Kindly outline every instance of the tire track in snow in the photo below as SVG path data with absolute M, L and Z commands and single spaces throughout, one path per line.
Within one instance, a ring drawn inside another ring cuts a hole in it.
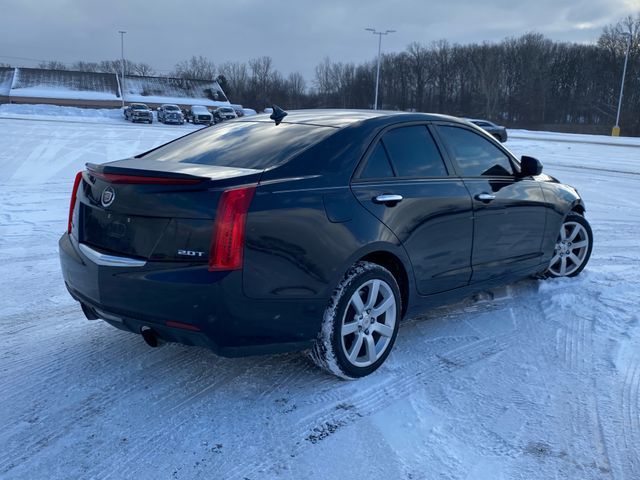
M 121 411 L 127 411 L 131 395 L 150 386 L 158 384 L 161 379 L 165 381 L 162 389 L 153 391 L 165 402 L 170 401 L 175 396 L 183 395 L 189 372 L 193 372 L 195 362 L 199 359 L 194 355 L 180 355 L 187 347 L 176 347 L 170 360 L 166 356 L 150 355 L 151 350 L 144 347 L 135 356 L 128 355 L 125 361 L 121 361 L 120 365 L 114 365 L 109 359 L 116 356 L 99 350 L 86 349 L 78 355 L 69 356 L 65 360 L 69 363 L 84 365 L 84 370 L 96 371 L 96 376 L 109 375 L 109 382 L 101 384 L 98 392 L 90 385 L 82 385 L 83 389 L 89 387 L 90 394 L 81 393 L 74 398 L 67 398 L 61 406 L 56 405 L 43 411 L 41 405 L 35 405 L 13 421 L 32 423 L 32 428 L 18 430 L 16 434 L 7 436 L 7 445 L 0 456 L 0 465 L 20 464 L 37 456 L 43 448 L 63 439 L 72 437 L 82 423 L 95 421 L 96 417 L 119 415 Z M 90 369 L 81 358 L 91 356 L 96 358 L 104 365 L 99 369 Z M 167 382 L 163 375 L 162 365 L 171 365 L 171 374 L 179 380 L 175 383 Z M 157 372 L 153 375 L 145 375 L 143 382 L 139 377 L 133 381 L 122 381 L 123 377 L 137 377 L 139 372 Z M 231 372 L 226 376 L 217 376 L 215 382 L 219 384 L 230 378 L 235 372 Z M 19 410 L 19 400 L 24 397 L 24 392 L 18 392 L 14 409 Z M 153 402 L 146 401 L 145 409 L 154 407 Z M 109 471 L 108 465 L 102 465 L 98 470 Z M 141 445 L 137 448 L 149 449 L 148 445 Z M 45 376 L 50 380 L 56 376 L 50 374 Z M 62 364 L 61 369 L 66 372 L 67 368 Z M 10 408 L 12 404 L 9 402 L 4 405 Z M 52 390 L 59 390 L 54 384 Z M 35 422 L 28 418 L 38 418 Z M 155 406 L 161 412 L 163 408 Z M 34 398 L 31 393 L 27 398 Z
M 626 364 L 623 374 L 623 380 L 619 396 L 619 407 L 622 412 L 622 437 L 626 456 L 631 468 L 631 472 L 640 477 L 640 458 L 638 453 L 640 446 L 640 397 L 639 393 L 640 389 L 640 361 L 638 356 L 634 355 Z
M 419 361 L 415 359 L 398 368 L 392 368 L 387 377 L 371 385 L 365 389 L 351 389 L 350 395 L 342 396 L 340 387 L 335 394 L 334 400 L 300 418 L 296 423 L 288 428 L 291 443 L 273 446 L 260 457 L 264 460 L 252 465 L 232 464 L 229 470 L 223 470 L 222 465 L 219 471 L 224 473 L 224 479 L 252 479 L 265 478 L 269 469 L 277 462 L 272 459 L 295 457 L 308 447 L 322 440 L 336 431 L 373 414 L 383 409 L 414 391 L 417 383 L 428 384 L 443 382 L 448 376 L 465 367 L 495 355 L 507 347 L 510 340 L 520 333 L 513 331 L 505 334 L 480 340 L 442 354 L 430 356 L 429 361 Z M 505 450 L 500 446 L 493 449 L 497 451 Z

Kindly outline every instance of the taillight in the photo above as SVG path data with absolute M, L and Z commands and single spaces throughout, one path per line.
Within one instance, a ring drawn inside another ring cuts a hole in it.
M 71 234 L 72 227 L 72 223 L 73 213 L 75 208 L 77 196 L 77 192 L 82 179 L 82 172 L 78 172 L 75 177 L 70 202 L 69 212 L 68 219 L 68 228 L 67 233 Z
M 209 271 L 234 270 L 242 268 L 245 233 L 246 215 L 255 191 L 255 186 L 234 189 L 223 192 L 217 210 L 209 258 Z

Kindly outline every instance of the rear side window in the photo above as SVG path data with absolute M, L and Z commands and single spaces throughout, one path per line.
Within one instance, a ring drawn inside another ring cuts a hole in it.
M 438 129 L 454 156 L 463 176 L 509 176 L 513 175 L 513 169 L 508 156 L 501 150 L 488 140 L 478 134 L 462 128 L 440 125 Z
M 368 158 L 367 163 L 360 176 L 360 178 L 385 178 L 394 176 L 388 157 L 381 142 L 378 142 L 372 153 Z
M 447 176 L 447 171 L 441 155 L 426 126 L 420 125 L 416 126 L 404 127 L 394 129 L 384 134 L 382 141 L 389 155 L 398 177 L 438 177 Z
M 265 169 L 284 162 L 311 146 L 318 143 L 337 131 L 335 128 L 312 125 L 282 123 L 277 126 L 272 122 L 230 122 L 203 129 L 193 134 L 188 135 L 142 155 L 143 158 L 150 160 L 255 169 Z

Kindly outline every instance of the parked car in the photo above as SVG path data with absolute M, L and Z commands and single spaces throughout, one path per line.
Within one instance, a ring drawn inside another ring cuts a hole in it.
M 215 125 L 216 124 L 223 122 L 224 120 L 219 111 L 218 112 L 218 107 L 212 107 L 211 106 L 210 111 L 213 117 L 213 121 Z
M 190 121 L 195 124 L 200 124 L 213 125 L 214 122 L 213 115 L 206 107 L 198 105 L 193 105 L 190 109 L 187 114 L 187 121 Z
M 222 119 L 224 120 L 228 120 L 233 119 L 238 117 L 238 116 L 233 108 L 231 107 L 219 106 L 216 110 L 219 114 Z
M 479 119 L 468 119 L 468 121 L 482 128 L 501 142 L 504 143 L 507 141 L 507 132 L 505 127 L 497 125 L 494 123 L 487 120 Z
M 145 104 L 141 103 L 133 103 L 126 107 L 124 111 L 124 116 L 127 121 L 136 122 L 148 122 L 149 124 L 153 123 L 153 113 L 151 109 Z
M 158 108 L 157 115 L 158 121 L 164 123 L 169 123 L 178 124 L 182 125 L 184 122 L 184 118 L 181 110 L 177 105 L 169 104 L 163 104 Z
M 528 276 L 573 277 L 582 271 L 590 258 L 593 239 L 582 198 L 575 189 L 542 172 L 541 162 L 525 155 L 519 160 L 485 131 L 461 119 L 433 114 L 330 110 L 284 112 L 276 108 L 272 116 L 247 117 L 196 132 L 132 158 L 99 165 L 90 163 L 75 177 L 67 230 L 58 243 L 65 285 L 89 319 L 100 318 L 117 328 L 140 334 L 151 347 L 166 341 L 209 347 L 224 357 L 312 348 L 314 362 L 342 378 L 357 378 L 371 373 L 385 361 L 395 342 L 400 321 L 440 304 Z

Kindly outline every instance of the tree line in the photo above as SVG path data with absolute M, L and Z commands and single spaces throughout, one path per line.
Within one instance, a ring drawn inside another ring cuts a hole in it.
M 596 44 L 554 42 L 537 33 L 528 33 L 496 43 L 455 44 L 442 40 L 428 44 L 412 43 L 403 51 L 384 54 L 381 59 L 379 105 L 383 109 L 445 113 L 458 116 L 487 118 L 509 126 L 525 128 L 543 128 L 590 133 L 608 133 L 615 122 L 625 51 L 631 38 L 621 122 L 624 134 L 640 135 L 640 14 L 635 18 L 630 16 L 604 28 Z M 298 71 L 284 75 L 274 67 L 272 58 L 265 56 L 242 62 L 226 62 L 217 65 L 205 56 L 196 56 L 176 64 L 169 76 L 218 81 L 232 102 L 260 110 L 274 103 L 286 109 L 313 108 L 372 108 L 375 88 L 376 58 L 361 63 L 335 62 L 327 57 L 317 64 L 311 85 Z M 40 68 L 70 69 L 94 72 L 121 72 L 120 59 L 100 62 L 77 62 L 69 66 L 59 62 L 41 63 Z M 152 75 L 156 73 L 150 65 L 126 60 L 125 73 L 135 75 Z

